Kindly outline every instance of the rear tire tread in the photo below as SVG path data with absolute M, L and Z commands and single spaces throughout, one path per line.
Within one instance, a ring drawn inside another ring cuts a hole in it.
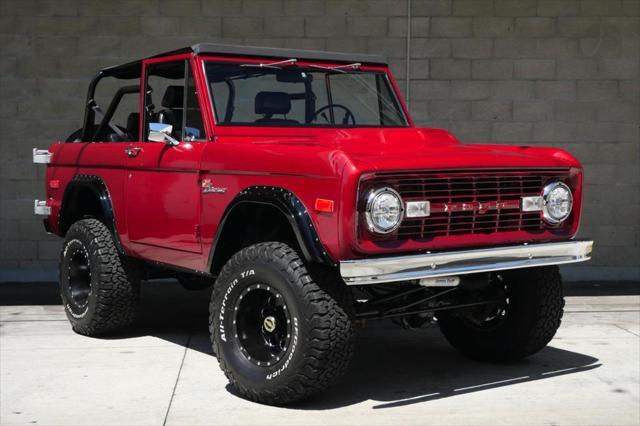
M 501 331 L 494 334 L 475 332 L 466 326 L 459 318 L 446 316 L 438 317 L 438 323 L 446 339 L 463 354 L 475 359 L 496 362 L 508 362 L 524 358 L 541 350 L 551 341 L 560 325 L 563 314 L 564 303 L 561 277 L 558 267 L 553 266 L 511 271 L 505 273 L 512 285 L 512 290 L 524 292 L 520 308 L 521 312 L 512 312 L 513 316 Z M 529 286 L 526 288 L 518 288 L 518 286 Z
M 83 219 L 74 223 L 69 230 L 65 241 L 78 238 L 86 247 L 93 259 L 100 259 L 97 268 L 99 277 L 97 281 L 92 281 L 92 291 L 97 292 L 95 306 L 91 314 L 91 318 L 87 323 L 81 324 L 71 318 L 73 331 L 88 336 L 94 336 L 112 332 L 130 325 L 135 319 L 139 303 L 139 282 L 132 270 L 127 273 L 126 259 L 122 259 L 117 250 L 112 234 L 105 224 L 96 219 Z

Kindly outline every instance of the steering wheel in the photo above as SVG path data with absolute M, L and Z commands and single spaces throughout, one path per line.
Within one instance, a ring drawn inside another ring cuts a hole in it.
M 328 104 L 322 107 L 315 111 L 313 118 L 315 120 L 321 113 L 330 108 L 335 107 L 339 108 L 345 111 L 345 115 L 342 119 L 342 125 L 347 125 L 351 120 L 351 124 L 355 126 L 356 122 L 354 115 L 349 108 L 343 105 L 333 103 L 335 104 Z M 323 114 L 323 118 L 329 123 L 329 119 Z

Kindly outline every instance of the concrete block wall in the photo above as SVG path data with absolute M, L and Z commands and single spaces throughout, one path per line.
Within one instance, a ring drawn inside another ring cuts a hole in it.
M 80 126 L 87 83 L 99 68 L 202 41 L 312 49 L 380 53 L 387 56 L 417 124 L 448 129 L 465 142 L 486 142 L 560 146 L 573 152 L 586 166 L 585 211 L 580 236 L 598 241 L 592 263 L 569 270 L 575 277 L 626 279 L 640 276 L 640 87 L 640 0 L 135 0 L 0 0 L 0 271 L 29 272 L 55 269 L 60 241 L 44 234 L 40 221 L 32 216 L 32 199 L 43 194 L 43 168 L 30 164 L 31 147 L 45 147 L 53 140 L 65 137 Z M 411 42 L 407 59 L 407 37 Z

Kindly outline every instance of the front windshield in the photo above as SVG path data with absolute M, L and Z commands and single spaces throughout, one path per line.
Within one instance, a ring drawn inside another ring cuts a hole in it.
M 226 64 L 207 62 L 205 69 L 213 100 L 217 125 L 335 127 L 407 127 L 407 121 L 385 73 L 350 69 L 308 66 L 263 67 L 252 64 Z

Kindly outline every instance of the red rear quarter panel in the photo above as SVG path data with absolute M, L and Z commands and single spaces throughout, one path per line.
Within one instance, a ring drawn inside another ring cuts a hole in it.
M 126 228 L 126 216 L 124 212 L 124 171 L 122 167 L 124 143 L 69 143 L 57 142 L 48 147 L 53 156 L 47 168 L 46 177 L 46 191 L 47 199 L 52 208 L 52 212 L 49 221 L 51 231 L 59 235 L 62 233 L 59 221 L 60 208 L 63 201 L 65 191 L 71 181 L 79 174 L 97 176 L 101 178 L 108 190 L 114 212 L 117 229 L 124 246 L 127 247 Z M 58 182 L 57 188 L 52 188 L 50 184 L 52 180 Z

